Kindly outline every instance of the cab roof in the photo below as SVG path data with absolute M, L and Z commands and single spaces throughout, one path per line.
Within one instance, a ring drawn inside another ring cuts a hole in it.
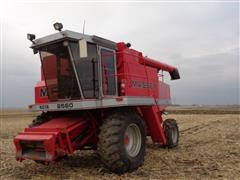
M 99 37 L 95 35 L 88 35 L 72 31 L 66 30 L 64 31 L 62 31 L 40 38 L 34 40 L 32 45 L 31 46 L 32 49 L 37 50 L 42 47 L 44 46 L 65 40 L 75 41 L 79 41 L 80 39 L 84 39 L 88 42 L 96 44 L 113 49 L 116 49 L 116 43 L 112 41 Z

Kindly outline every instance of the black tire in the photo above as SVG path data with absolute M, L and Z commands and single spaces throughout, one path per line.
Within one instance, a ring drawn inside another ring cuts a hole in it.
M 177 146 L 178 146 L 179 138 L 179 130 L 176 120 L 172 119 L 166 119 L 164 122 L 163 126 L 164 128 L 165 135 L 167 139 L 167 144 L 165 145 L 169 148 L 173 148 Z
M 136 169 L 143 164 L 144 160 L 146 144 L 146 135 L 145 126 L 143 121 L 141 117 L 137 115 L 134 111 L 119 111 L 121 112 L 116 112 L 108 116 L 103 123 L 100 129 L 99 140 L 98 147 L 100 156 L 106 168 L 113 172 L 120 174 L 126 172 L 132 171 Z M 127 136 L 125 133 L 128 132 L 128 133 L 133 131 L 133 135 L 136 130 L 136 139 L 134 135 Z M 135 143 L 132 143 L 129 146 L 129 142 L 136 142 L 137 145 L 131 145 Z M 126 135 L 128 140 L 126 145 Z M 128 148 L 126 147 L 130 147 L 130 151 Z
M 47 165 L 45 163 L 45 161 L 35 160 L 34 159 L 35 163 L 43 165 Z
M 33 119 L 31 124 L 29 124 L 29 126 L 30 128 L 38 126 L 47 121 L 51 119 L 50 118 L 47 113 L 41 113 L 43 114 L 39 115 L 34 119 Z
M 29 126 L 30 128 L 38 126 L 43 123 L 43 120 L 41 116 L 37 116 L 34 120 L 33 118 L 31 125 L 30 123 Z

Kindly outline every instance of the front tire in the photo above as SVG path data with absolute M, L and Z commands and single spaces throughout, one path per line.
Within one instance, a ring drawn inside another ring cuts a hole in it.
M 104 164 L 109 170 L 118 173 L 123 173 L 128 171 L 132 171 L 136 169 L 141 166 L 144 160 L 145 151 L 146 145 L 146 137 L 145 126 L 142 118 L 133 111 L 123 112 L 125 111 L 121 111 L 112 114 L 106 118 L 101 128 L 98 147 L 99 147 L 99 153 Z

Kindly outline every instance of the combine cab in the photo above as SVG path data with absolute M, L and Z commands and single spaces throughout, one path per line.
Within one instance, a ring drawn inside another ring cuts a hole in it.
M 55 23 L 53 27 L 60 32 L 39 39 L 35 39 L 35 35 L 28 34 L 28 39 L 32 41 L 32 47 L 34 54 L 39 53 L 41 61 L 41 81 L 37 82 L 35 89 L 35 104 L 29 106 L 29 111 L 38 111 L 42 113 L 22 132 L 18 134 L 14 139 L 17 160 L 21 161 L 25 159 L 30 159 L 45 164 L 57 161 L 67 156 L 72 156 L 75 150 L 79 150 L 90 149 L 98 151 L 105 166 L 110 170 L 117 173 L 122 173 L 136 169 L 143 163 L 144 159 L 146 144 L 146 136 L 151 136 L 153 142 L 171 148 L 178 145 L 179 132 L 176 121 L 172 119 L 163 120 L 162 117 L 166 107 L 170 104 L 170 86 L 163 82 L 160 76 L 161 71 L 168 71 L 172 80 L 180 78 L 177 68 L 143 56 L 142 53 L 130 48 L 131 44 L 122 42 L 117 43 L 100 37 L 87 35 L 70 31 L 61 31 L 62 27 L 62 23 Z

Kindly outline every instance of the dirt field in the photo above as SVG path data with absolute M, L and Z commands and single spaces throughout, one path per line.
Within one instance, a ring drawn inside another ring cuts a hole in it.
M 0 170 L 0 179 L 101 179 L 186 179 L 211 179 L 215 178 L 222 179 L 240 179 L 240 112 L 239 107 L 224 108 L 224 107 L 173 107 L 169 108 L 170 114 L 166 117 L 177 119 L 180 127 L 180 145 L 175 149 L 164 149 L 152 144 L 149 138 L 148 143 L 147 152 L 144 165 L 134 172 L 121 175 L 116 175 L 106 170 L 102 165 L 95 153 L 91 151 L 77 152 L 73 158 L 64 160 L 60 162 L 48 166 L 40 165 L 30 161 L 19 162 L 15 161 L 15 150 L 12 141 L 13 137 L 31 122 L 35 114 L 29 113 L 23 110 L 10 110 L 1 112 L 1 127 L 0 136 L 1 142 L 0 151 L 1 155 L 0 160 L 1 165 Z

